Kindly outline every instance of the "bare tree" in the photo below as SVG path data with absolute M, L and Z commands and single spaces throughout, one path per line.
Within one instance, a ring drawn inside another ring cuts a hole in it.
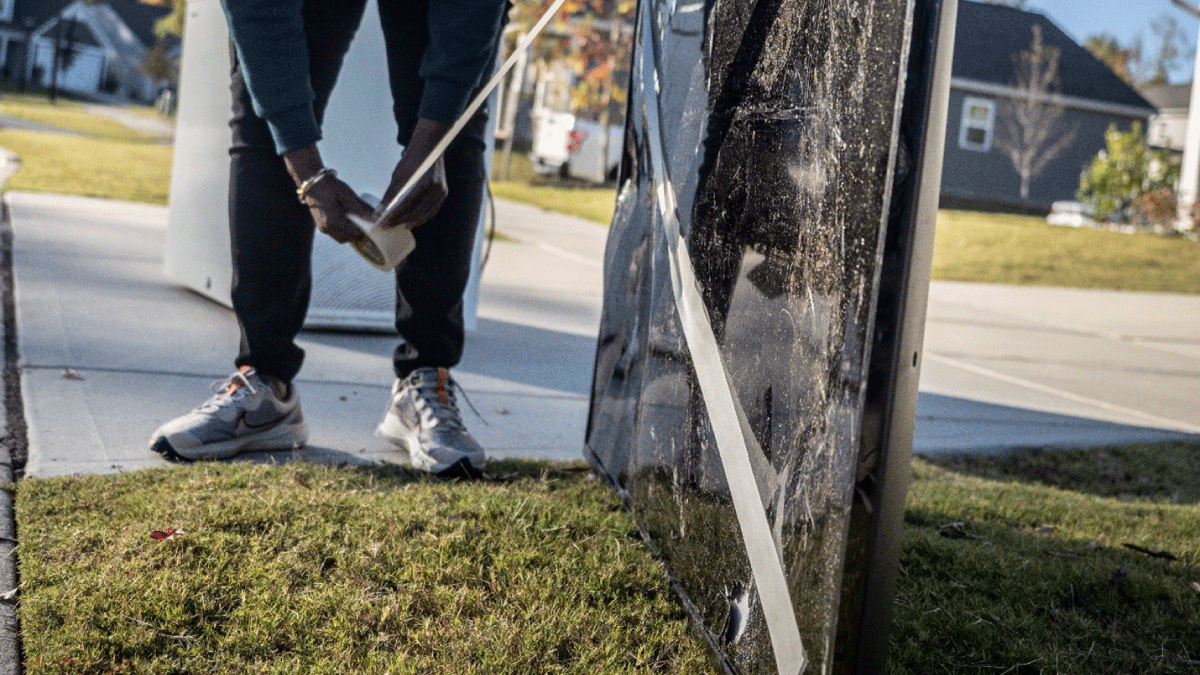
M 1167 84 L 1169 79 L 1169 73 L 1179 65 L 1179 61 L 1189 50 L 1189 43 L 1183 28 L 1173 16 L 1166 14 L 1162 14 L 1151 23 L 1151 30 L 1160 42 L 1159 48 L 1148 61 L 1147 66 L 1148 72 L 1144 76 L 1143 83 L 1148 85 Z
M 1017 93 L 1014 97 L 1000 102 L 997 113 L 998 130 L 995 144 L 1006 153 L 1021 180 L 1020 195 L 1023 202 L 1028 202 L 1031 182 L 1074 141 L 1077 127 L 1065 123 L 1063 105 L 1055 100 L 1059 87 L 1058 67 L 1060 51 L 1044 43 L 1040 26 L 1034 25 L 1030 47 L 1014 56 L 1016 74 L 1014 83 Z

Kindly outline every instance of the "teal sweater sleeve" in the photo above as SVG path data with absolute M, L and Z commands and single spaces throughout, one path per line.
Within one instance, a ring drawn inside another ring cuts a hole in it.
M 310 145 L 321 139 L 321 133 L 312 109 L 314 95 L 309 76 L 306 42 L 301 10 L 303 0 L 222 0 L 239 63 L 256 113 L 266 121 L 279 154 Z M 463 112 L 475 87 L 480 83 L 492 52 L 498 41 L 506 0 L 430 0 L 428 23 L 430 41 L 422 58 L 420 74 L 425 82 L 418 117 L 451 123 Z
M 310 81 L 307 48 L 301 10 L 302 0 L 222 0 L 243 78 L 250 93 L 255 113 L 266 121 L 279 154 L 311 145 L 322 138 L 313 110 L 314 92 Z
M 498 43 L 507 0 L 430 0 L 428 19 L 429 43 L 423 56 L 420 73 L 425 82 L 418 117 L 451 123 L 464 111 L 474 90 L 485 77 L 485 70 Z

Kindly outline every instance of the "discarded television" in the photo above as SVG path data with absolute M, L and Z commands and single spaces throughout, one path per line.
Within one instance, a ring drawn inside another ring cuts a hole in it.
M 727 673 L 878 673 L 883 669 L 913 424 L 945 120 L 955 0 L 639 0 L 618 198 L 605 258 L 605 292 L 584 454 L 624 496 L 644 536 L 662 559 L 695 626 Z

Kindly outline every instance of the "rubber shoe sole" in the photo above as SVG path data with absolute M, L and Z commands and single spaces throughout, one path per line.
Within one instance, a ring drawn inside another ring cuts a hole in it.
M 166 436 L 158 437 L 150 447 L 153 451 L 172 461 L 187 462 L 229 459 L 243 452 L 262 451 L 294 450 L 304 446 L 307 442 L 309 432 L 306 423 L 290 423 L 284 422 L 264 432 L 186 449 L 182 453 L 172 446 Z
M 408 428 L 394 415 L 389 415 L 376 427 L 376 435 L 387 440 L 407 453 L 414 468 L 440 477 L 453 478 L 482 478 L 482 461 L 477 465 L 468 454 L 464 453 L 451 461 L 439 461 L 423 450 L 419 441 L 419 432 Z

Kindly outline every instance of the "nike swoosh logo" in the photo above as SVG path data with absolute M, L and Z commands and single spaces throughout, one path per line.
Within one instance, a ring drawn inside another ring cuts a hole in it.
M 245 433 L 258 433 L 268 430 L 277 426 L 285 420 L 288 415 L 285 414 L 261 424 L 252 424 L 246 420 L 246 411 L 241 411 L 238 416 L 235 424 L 236 432 L 239 436 Z

